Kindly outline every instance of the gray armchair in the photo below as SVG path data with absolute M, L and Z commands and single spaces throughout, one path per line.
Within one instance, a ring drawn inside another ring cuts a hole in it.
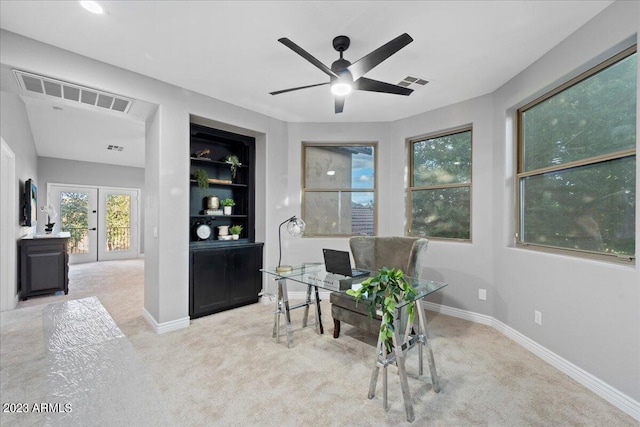
M 350 246 L 355 262 L 355 267 L 368 270 L 378 270 L 383 267 L 401 269 L 407 276 L 419 277 L 423 266 L 424 257 L 428 244 L 428 240 L 423 238 L 405 237 L 380 237 L 358 236 L 350 238 Z M 330 296 L 332 316 L 334 320 L 334 338 L 338 338 L 340 333 L 340 326 L 342 321 L 375 334 L 379 333 L 380 323 L 380 317 L 369 319 L 367 304 L 361 302 L 356 305 L 354 298 L 333 291 Z

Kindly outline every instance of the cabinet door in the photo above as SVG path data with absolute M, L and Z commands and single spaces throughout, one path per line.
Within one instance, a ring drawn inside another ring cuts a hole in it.
M 210 313 L 221 310 L 228 305 L 228 294 L 226 264 L 226 250 L 202 250 L 200 251 L 194 251 L 192 255 L 191 312 L 192 316 L 196 316 Z
M 27 241 L 22 247 L 23 253 L 22 260 L 23 264 L 22 269 L 22 289 L 21 291 L 23 299 L 32 295 L 39 295 L 59 291 L 63 291 L 67 292 L 67 256 L 65 243 L 56 241 L 42 242 Z
M 258 294 L 261 289 L 261 280 L 262 274 L 258 271 L 261 267 L 261 247 L 248 247 L 231 250 L 229 254 L 229 262 L 230 270 L 229 272 L 230 304 L 235 305 L 250 302 L 258 302 Z

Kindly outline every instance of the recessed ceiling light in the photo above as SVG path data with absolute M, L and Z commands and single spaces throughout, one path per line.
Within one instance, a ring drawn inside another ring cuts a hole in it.
M 84 1 L 80 1 L 81 6 L 87 10 L 93 13 L 97 14 L 101 14 L 105 11 L 104 10 L 96 1 L 88 0 L 82 0 Z

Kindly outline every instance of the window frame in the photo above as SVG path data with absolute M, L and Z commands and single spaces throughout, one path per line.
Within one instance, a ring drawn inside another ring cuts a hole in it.
M 529 109 L 561 93 L 566 90 L 587 80 L 610 66 L 627 58 L 637 52 L 637 45 L 634 44 L 554 88 L 522 106 L 515 111 L 516 131 L 516 162 L 514 187 L 515 197 L 515 227 L 514 238 L 516 247 L 549 253 L 628 264 L 635 264 L 636 255 L 624 255 L 593 251 L 583 249 L 569 248 L 522 241 L 520 234 L 522 219 L 522 184 L 525 178 L 533 176 L 541 176 L 547 173 L 561 172 L 602 163 L 613 160 L 619 160 L 629 157 L 636 157 L 637 137 L 636 133 L 636 145 L 632 148 L 564 163 L 560 165 L 547 166 L 542 168 L 524 171 L 524 142 L 523 113 Z M 637 126 L 637 106 L 636 108 L 636 130 Z M 636 204 L 636 215 L 639 210 Z M 639 245 L 636 240 L 636 250 Z M 638 191 L 636 187 L 636 201 Z
M 406 235 L 412 237 L 424 237 L 430 240 L 452 241 L 457 242 L 472 243 L 473 239 L 473 166 L 474 161 L 473 150 L 473 124 L 469 123 L 464 125 L 415 137 L 408 140 L 409 168 L 406 221 L 407 227 L 405 231 Z M 413 191 L 446 189 L 451 188 L 464 188 L 469 187 L 469 238 L 454 238 L 414 234 L 412 229 L 413 217 Z M 470 156 L 471 162 L 469 174 L 469 183 L 463 183 L 447 184 L 439 185 L 414 186 L 414 150 L 415 144 L 426 140 L 459 134 L 459 133 L 470 132 Z
M 373 206 L 373 237 L 378 235 L 378 141 L 350 142 L 316 142 L 302 141 L 301 172 L 301 217 L 305 222 L 307 217 L 305 198 L 307 192 L 318 192 L 333 193 L 348 192 L 373 193 L 374 197 Z M 306 187 L 306 147 L 362 147 L 360 146 L 373 147 L 373 158 L 374 178 L 372 188 L 310 188 Z M 318 238 L 336 237 L 341 238 L 356 236 L 360 236 L 362 234 L 333 234 L 311 233 L 305 230 L 303 237 Z

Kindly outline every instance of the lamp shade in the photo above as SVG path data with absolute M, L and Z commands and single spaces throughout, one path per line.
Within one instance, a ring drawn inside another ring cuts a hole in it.
M 305 222 L 301 219 L 296 217 L 293 218 L 295 219 L 290 220 L 287 225 L 287 230 L 289 234 L 295 237 L 297 237 L 301 236 L 304 232 L 306 226 Z

